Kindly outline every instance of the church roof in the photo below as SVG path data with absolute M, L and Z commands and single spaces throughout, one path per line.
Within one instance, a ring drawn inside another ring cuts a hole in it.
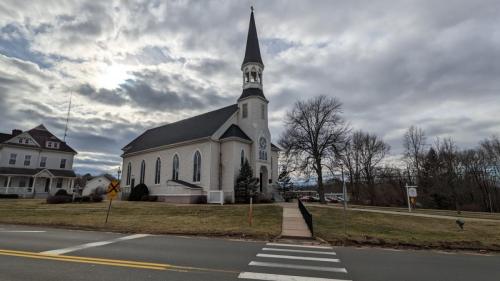
M 148 130 L 128 144 L 123 148 L 124 154 L 128 154 L 167 145 L 193 140 L 212 136 L 238 109 L 237 103 L 229 106 L 213 111 L 186 119 Z
M 248 135 L 244 133 L 240 127 L 234 124 L 232 124 L 224 133 L 220 138 L 221 139 L 229 138 L 231 137 L 235 137 L 250 141 L 252 141 Z
M 265 97 L 262 89 L 258 88 L 245 88 L 247 89 L 243 89 L 242 93 L 238 99 L 238 101 L 251 96 L 257 96 L 262 98 L 267 101 L 266 97 Z
M 253 10 L 252 10 L 250 18 L 249 28 L 248 32 L 246 48 L 245 55 L 242 65 L 243 65 L 249 62 L 255 62 L 259 63 L 263 65 L 263 62 L 261 56 L 259 44 L 256 27 L 255 23 Z

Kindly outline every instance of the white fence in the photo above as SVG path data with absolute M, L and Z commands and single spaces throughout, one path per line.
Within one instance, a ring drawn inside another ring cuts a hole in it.
M 219 204 L 223 205 L 224 201 L 224 195 L 223 191 L 208 191 L 207 202 L 208 203 L 215 204 Z

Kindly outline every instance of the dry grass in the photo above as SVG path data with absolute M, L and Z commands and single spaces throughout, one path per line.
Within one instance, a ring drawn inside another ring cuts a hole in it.
M 104 225 L 108 202 L 96 203 L 81 203 L 54 205 L 48 205 L 42 200 L 24 200 L 0 200 L 0 223 L 55 226 L 113 231 L 131 233 L 176 234 L 231 236 L 266 239 L 278 236 L 281 232 L 282 208 L 278 206 L 268 205 L 254 205 L 253 227 L 248 226 L 248 205 L 175 205 L 157 202 L 138 202 L 114 201 L 112 207 L 108 223 Z
M 341 209 L 326 208 L 307 206 L 313 215 L 315 232 L 317 236 L 335 244 L 369 244 L 396 247 L 436 248 L 473 250 L 484 249 L 500 251 L 500 223 L 494 222 L 486 222 L 466 221 L 465 230 L 461 231 L 453 220 L 385 214 L 347 210 L 347 237 L 344 232 L 343 213 Z

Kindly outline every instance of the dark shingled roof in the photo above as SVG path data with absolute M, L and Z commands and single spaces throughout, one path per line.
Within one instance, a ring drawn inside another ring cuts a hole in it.
M 262 89 L 256 88 L 245 88 L 247 89 L 243 89 L 241 96 L 238 99 L 239 102 L 242 99 L 252 96 L 257 96 L 262 98 L 267 101 L 266 97 L 265 97 L 263 92 Z
M 0 143 L 2 143 L 10 139 L 11 137 L 12 139 L 12 135 L 10 134 L 9 134 L 0 133 Z
M 281 149 L 277 146 L 272 143 L 271 144 L 271 149 L 274 150 L 281 151 Z
M 38 169 L 19 168 L 5 167 L 0 167 L 0 174 L 21 175 L 34 175 L 45 169 L 38 168 Z M 54 176 L 59 177 L 76 177 L 76 175 L 73 170 L 62 170 L 48 169 Z
M 225 132 L 220 138 L 221 139 L 229 138 L 231 137 L 235 137 L 243 139 L 250 141 L 252 141 L 241 129 L 240 127 L 234 124 L 232 124 Z
M 141 151 L 161 146 L 168 145 L 201 138 L 208 137 L 214 134 L 238 109 L 237 103 L 229 106 L 213 111 L 196 116 L 173 123 L 151 129 L 148 130 L 128 144 L 122 149 L 125 154 Z
M 242 64 L 243 65 L 249 62 L 255 62 L 259 63 L 263 65 L 263 62 L 261 56 L 259 44 L 253 11 L 252 10 L 251 14 L 248 33 L 247 40 L 245 55 L 244 60 Z
M 77 152 L 64 142 L 58 138 L 46 129 L 44 125 L 40 125 L 26 132 L 44 149 L 49 150 L 69 152 L 77 154 Z M 47 148 L 45 145 L 48 140 L 52 141 L 56 141 L 60 143 L 59 147 L 58 149 L 54 148 Z M 0 134 L 0 143 L 4 143 L 6 141 L 10 139 L 15 136 L 8 134 Z M 32 145 L 21 144 L 17 143 L 9 143 L 9 145 L 33 148 Z

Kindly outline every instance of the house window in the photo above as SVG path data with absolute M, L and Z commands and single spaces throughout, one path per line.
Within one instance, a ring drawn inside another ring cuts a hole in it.
M 248 103 L 247 105 L 246 103 L 242 105 L 242 118 L 247 118 L 248 116 Z
M 263 104 L 261 104 L 261 119 L 263 119 L 264 121 L 265 117 L 265 105 Z
M 18 143 L 22 144 L 23 143 L 23 139 L 21 138 L 19 138 L 18 141 Z
M 31 161 L 31 155 L 25 155 L 24 164 L 24 166 L 29 166 Z
M 126 180 L 126 185 L 128 186 L 130 185 L 131 173 L 131 163 L 128 163 L 127 169 Z
M 161 178 L 161 162 L 160 158 L 157 158 L 156 162 L 155 171 L 155 184 L 160 184 Z
M 172 174 L 172 180 L 178 180 L 179 168 L 179 158 L 177 154 L 175 154 L 173 159 Z
M 47 157 L 41 157 L 40 163 L 40 167 L 46 167 L 46 165 Z
M 29 144 L 29 139 L 27 138 L 24 140 L 25 144 Z
M 52 148 L 52 142 L 47 142 L 47 146 L 48 148 Z
M 145 162 L 143 159 L 141 163 L 140 176 L 140 183 L 143 184 L 144 184 L 145 172 Z
M 14 165 L 16 164 L 17 154 L 11 153 L 10 156 L 9 163 L 10 165 Z
M 61 169 L 64 169 L 66 166 L 66 159 L 61 159 L 60 166 Z
M 55 142 L 54 141 L 53 146 L 54 148 L 58 149 L 59 147 L 59 143 Z
M 56 188 L 62 188 L 63 180 L 62 178 L 58 178 L 56 184 Z
M 245 159 L 244 151 L 242 148 L 240 156 L 240 163 L 241 167 L 243 166 Z
M 193 182 L 199 182 L 201 177 L 201 155 L 199 151 L 196 151 L 195 155 L 194 153 L 193 166 Z

